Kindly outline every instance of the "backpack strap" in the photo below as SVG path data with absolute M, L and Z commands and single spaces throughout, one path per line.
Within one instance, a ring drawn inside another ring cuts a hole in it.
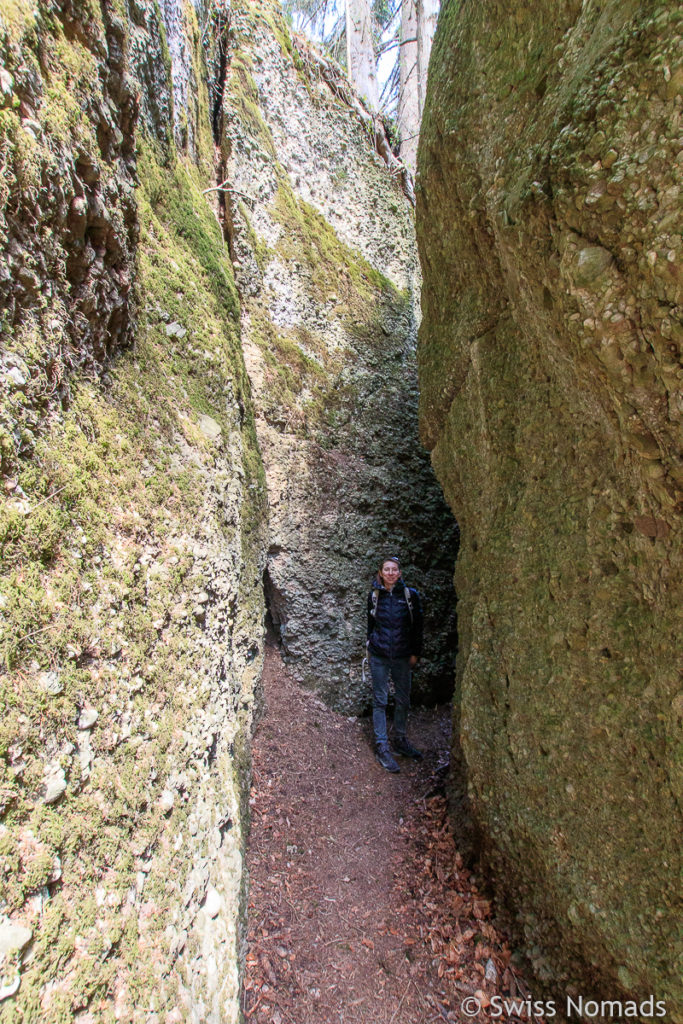
M 372 601 L 372 608 L 371 612 L 372 616 L 376 619 L 377 615 L 377 610 L 379 597 L 379 593 L 377 588 L 373 587 L 371 599 Z
M 415 624 L 414 623 L 414 618 L 413 611 L 412 600 L 409 588 L 406 586 L 404 586 L 404 594 L 406 602 L 410 615 L 411 621 L 411 625 Z

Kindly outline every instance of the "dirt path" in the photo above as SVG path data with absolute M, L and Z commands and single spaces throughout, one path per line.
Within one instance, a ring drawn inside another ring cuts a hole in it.
M 378 766 L 372 753 L 370 720 L 349 719 L 331 712 L 313 695 L 301 690 L 287 675 L 276 648 L 269 649 L 264 675 L 267 711 L 256 734 L 253 750 L 252 830 L 249 851 L 250 891 L 248 949 L 243 1005 L 247 1021 L 257 1024 L 421 1024 L 437 1021 L 465 1021 L 460 1003 L 476 993 L 483 1007 L 494 992 L 525 992 L 509 964 L 510 952 L 489 920 L 490 906 L 476 891 L 456 852 L 447 827 L 441 787 L 447 764 L 449 725 L 448 709 L 418 710 L 412 714 L 408 735 L 426 752 L 422 763 L 400 759 L 401 774 L 391 775 Z

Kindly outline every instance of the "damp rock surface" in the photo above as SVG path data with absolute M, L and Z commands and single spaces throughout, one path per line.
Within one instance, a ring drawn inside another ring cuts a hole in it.
M 463 535 L 456 573 L 461 644 L 457 668 L 456 721 L 469 781 L 469 798 L 458 792 L 463 817 L 471 814 L 501 890 L 526 908 L 517 924 L 539 979 L 557 993 L 590 979 L 605 992 L 658 993 L 676 1021 L 683 1012 L 676 908 L 681 832 L 681 704 L 678 676 L 681 575 L 680 351 L 681 341 L 681 11 L 671 3 L 536 3 L 511 8 L 494 1 L 465 5 L 446 0 L 434 45 L 417 183 L 418 232 L 424 282 L 420 346 L 421 432 Z

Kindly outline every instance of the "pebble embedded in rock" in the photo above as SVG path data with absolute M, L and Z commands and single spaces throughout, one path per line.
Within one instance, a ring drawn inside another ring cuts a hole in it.
M 32 929 L 12 922 L 9 918 L 5 917 L 0 922 L 0 954 L 5 955 L 23 949 L 31 939 L 33 935 Z
M 179 339 L 184 338 L 187 333 L 187 331 L 177 320 L 166 326 L 165 331 L 167 337 L 175 337 Z
M 52 804 L 57 802 L 61 797 L 65 791 L 67 786 L 64 769 L 57 763 L 47 767 L 45 777 L 46 793 L 44 799 L 44 804 Z
M 207 415 L 200 415 L 198 422 L 200 428 L 203 434 L 210 440 L 216 441 L 220 439 L 221 435 L 221 427 L 213 418 Z
M 78 730 L 88 730 L 92 728 L 96 722 L 99 716 L 98 711 L 92 708 L 84 709 L 79 718 L 78 723 Z
M 79 734 L 79 744 L 78 753 L 81 770 L 82 778 L 86 779 L 90 776 L 90 772 L 93 759 L 93 755 L 90 740 L 90 732 L 86 730 L 81 730 Z
M 12 75 L 4 68 L 0 67 L 0 102 L 2 106 L 6 106 L 10 104 L 12 100 L 14 91 L 14 80 Z
M 0 985 L 0 1002 L 14 995 L 19 989 L 21 982 L 21 977 L 19 973 L 17 973 L 12 981 L 6 984 Z
M 26 378 L 17 367 L 12 367 L 7 372 L 7 378 L 13 382 L 17 388 L 22 388 L 26 383 Z
M 54 777 L 47 782 L 46 794 L 44 800 L 45 804 L 52 804 L 57 802 L 66 790 L 66 781 L 64 778 Z
M 218 915 L 222 907 L 223 903 L 222 897 L 215 888 L 209 887 L 204 905 L 206 912 L 210 918 L 215 919 Z
M 27 292 L 34 294 L 39 292 L 41 284 L 39 276 L 27 266 L 22 266 L 17 270 L 16 275 L 18 281 Z
M 162 792 L 159 803 L 162 811 L 165 814 L 169 814 L 173 809 L 175 802 L 175 796 L 173 792 L 167 789 Z
M 607 250 L 600 246 L 589 246 L 579 250 L 574 277 L 577 285 L 586 286 L 598 278 L 613 262 L 613 257 Z
M 41 673 L 40 680 L 40 684 L 44 692 L 52 696 L 60 696 L 64 691 L 64 685 L 61 680 L 58 673 L 53 671 Z
M 62 876 L 62 867 L 61 860 L 59 855 L 55 855 L 53 859 L 53 865 L 51 873 L 49 877 L 50 884 L 60 880 Z

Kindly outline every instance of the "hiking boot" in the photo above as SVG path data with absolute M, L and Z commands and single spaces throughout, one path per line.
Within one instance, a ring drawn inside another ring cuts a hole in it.
M 416 748 L 407 740 L 405 736 L 396 736 L 392 745 L 394 750 L 394 751 L 403 756 L 419 760 L 423 759 L 423 755 L 421 751 Z
M 400 769 L 390 750 L 388 743 L 377 743 L 375 750 L 375 756 L 379 764 L 388 771 L 392 773 L 398 773 Z

